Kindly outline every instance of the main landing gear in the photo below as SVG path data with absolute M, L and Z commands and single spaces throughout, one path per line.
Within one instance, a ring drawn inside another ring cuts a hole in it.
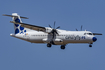
M 47 46 L 48 47 L 50 48 L 52 45 L 53 44 L 48 43 Z M 61 47 L 61 49 L 65 49 L 65 45 L 61 45 L 60 49 Z
M 65 49 L 65 45 L 61 45 L 61 49 Z
M 47 47 L 51 47 L 52 46 L 49 42 L 47 45 Z

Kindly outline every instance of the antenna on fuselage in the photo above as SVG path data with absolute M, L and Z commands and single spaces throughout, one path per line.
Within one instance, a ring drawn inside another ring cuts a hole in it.
M 81 30 L 82 32 L 82 27 L 83 27 L 81 24 Z

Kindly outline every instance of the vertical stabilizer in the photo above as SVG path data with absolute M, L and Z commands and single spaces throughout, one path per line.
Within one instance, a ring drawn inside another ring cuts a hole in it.
M 19 34 L 17 33 L 22 34 L 26 33 L 26 29 L 24 27 L 20 27 L 22 26 L 18 24 L 14 24 L 14 28 L 15 34 Z M 12 13 L 12 17 L 13 21 L 20 23 L 22 23 L 20 16 L 16 13 Z
M 19 15 L 16 13 L 12 13 L 12 17 L 13 21 L 17 22 L 22 23 L 22 22 Z

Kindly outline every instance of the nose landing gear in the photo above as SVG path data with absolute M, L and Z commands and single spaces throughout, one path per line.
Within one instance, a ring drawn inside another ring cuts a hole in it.
M 90 47 L 92 47 L 91 43 L 89 46 Z

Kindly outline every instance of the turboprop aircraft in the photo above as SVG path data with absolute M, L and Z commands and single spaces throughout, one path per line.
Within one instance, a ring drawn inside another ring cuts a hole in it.
M 59 25 L 56 29 L 55 26 L 55 21 L 54 24 L 54 28 L 52 28 L 49 24 L 49 27 L 45 27 L 33 25 L 24 23 L 22 23 L 21 18 L 26 19 L 27 19 L 29 18 L 20 16 L 16 13 L 12 13 L 12 15 L 8 15 L 4 14 L 3 16 L 7 16 L 12 17 L 13 21 L 9 21 L 14 24 L 14 34 L 10 34 L 10 36 L 18 38 L 32 43 L 47 43 L 47 47 L 51 47 L 53 45 L 61 45 L 61 49 L 65 49 L 65 46 L 70 43 L 88 43 L 90 48 L 91 47 L 92 47 L 93 42 L 94 42 L 98 39 L 94 36 L 97 35 L 103 35 L 100 33 L 93 33 L 89 31 L 78 31 L 76 28 L 76 31 L 70 31 L 58 29 L 61 27 Z M 82 30 L 82 27 L 81 28 Z

